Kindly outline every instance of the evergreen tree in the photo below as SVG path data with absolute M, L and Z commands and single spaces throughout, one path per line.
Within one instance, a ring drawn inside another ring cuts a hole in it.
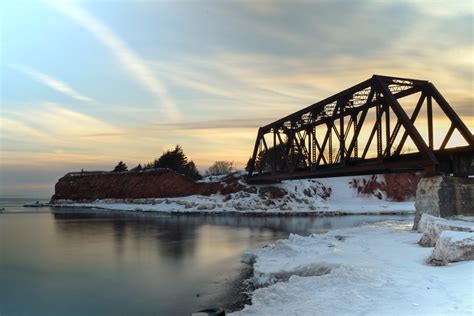
M 193 160 L 189 161 L 180 145 L 176 145 L 175 150 L 169 150 L 162 154 L 159 158 L 154 160 L 153 164 L 148 164 L 144 167 L 151 165 L 152 168 L 167 168 L 175 171 L 182 174 L 191 179 L 196 180 L 202 178 L 198 171 Z
M 143 169 L 152 169 L 154 165 L 154 162 L 149 162 L 145 164 L 144 163 Z
M 286 143 L 282 144 L 278 144 L 276 147 L 271 147 L 267 150 L 260 152 L 256 159 L 254 170 L 261 172 L 271 167 L 274 163 L 274 159 L 276 159 L 275 164 L 276 168 L 279 169 L 283 168 L 285 164 L 285 160 L 284 156 L 286 155 Z
M 141 171 L 143 169 L 141 165 L 142 164 L 138 164 L 137 166 L 130 170 L 131 171 Z
M 113 171 L 114 172 L 121 172 L 128 171 L 128 167 L 127 166 L 123 161 L 119 161 L 119 162 L 115 167 Z

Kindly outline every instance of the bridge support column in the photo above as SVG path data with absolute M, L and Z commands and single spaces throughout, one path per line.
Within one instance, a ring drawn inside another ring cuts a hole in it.
M 417 186 L 415 207 L 416 211 L 415 219 L 413 228 L 417 229 L 419 220 L 424 212 L 434 216 L 448 218 L 457 215 L 474 216 L 474 178 L 465 177 L 443 176 L 435 176 L 433 177 L 425 177 L 421 179 Z

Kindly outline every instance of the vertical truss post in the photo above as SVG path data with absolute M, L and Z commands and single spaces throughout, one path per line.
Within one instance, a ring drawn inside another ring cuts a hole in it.
M 380 104 L 376 106 L 376 127 L 377 149 L 377 157 L 380 158 L 382 157 L 382 123 L 381 125 L 382 117 L 382 105 Z
M 428 130 L 428 135 L 429 147 L 432 151 L 434 148 L 433 142 L 434 144 L 433 135 L 433 123 L 432 104 L 432 97 L 430 96 L 428 96 L 427 101 L 427 110 Z
M 274 175 L 276 174 L 277 162 L 276 164 L 277 154 L 276 137 L 276 131 L 274 127 L 273 129 L 273 153 L 272 170 L 272 174 Z
M 340 146 L 340 161 L 342 165 L 344 162 L 345 144 L 344 125 L 344 111 L 346 102 L 344 101 L 345 102 L 341 102 L 341 107 L 339 108 L 340 114 L 340 124 L 339 128 Z
M 316 152 L 317 147 L 316 130 L 315 126 L 310 129 L 312 130 L 311 135 L 312 133 L 312 165 L 314 165 L 316 164 L 317 154 L 317 150 Z
M 290 173 L 293 173 L 295 169 L 295 162 L 294 143 L 294 130 L 292 129 L 291 128 L 288 134 L 289 140 L 289 159 L 290 163 L 289 170 Z
M 312 139 L 312 134 L 310 129 L 308 129 L 307 128 L 306 133 L 308 136 L 308 145 L 307 143 L 308 149 L 308 163 L 310 167 L 312 164 L 312 144 L 313 146 Z
M 329 138 L 328 140 L 329 142 L 329 164 L 332 164 L 333 160 L 332 159 L 332 128 L 333 128 L 331 125 L 329 132 L 329 136 L 328 134 Z
M 390 136 L 391 132 L 390 125 L 390 107 L 387 105 L 386 104 L 385 111 L 385 120 L 386 138 L 386 153 L 387 151 L 389 157 L 391 149 L 390 140 Z
M 353 134 L 354 140 L 354 144 L 353 148 L 354 154 L 354 158 L 358 158 L 358 140 L 357 123 L 357 115 L 356 113 L 353 117 L 354 125 L 353 125 L 354 130 Z M 349 157 L 350 153 L 348 150 L 348 155 Z

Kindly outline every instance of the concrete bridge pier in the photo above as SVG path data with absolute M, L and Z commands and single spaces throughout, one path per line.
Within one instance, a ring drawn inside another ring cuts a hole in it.
M 474 216 L 474 177 L 439 176 L 434 176 L 430 177 L 425 177 L 421 179 L 417 186 L 415 207 L 416 211 L 413 229 L 418 229 L 418 223 L 423 213 L 427 213 L 434 216 L 446 218 L 458 215 L 470 216 Z

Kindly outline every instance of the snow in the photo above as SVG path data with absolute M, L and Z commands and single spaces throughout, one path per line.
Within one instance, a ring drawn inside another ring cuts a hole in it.
M 98 208 L 107 210 L 167 212 L 172 213 L 188 213 L 192 212 L 207 213 L 235 212 L 248 213 L 266 213 L 270 214 L 281 213 L 312 213 L 321 215 L 354 214 L 378 214 L 415 213 L 414 201 L 395 202 L 387 200 L 381 193 L 376 191 L 374 195 L 359 194 L 351 184 L 353 177 L 340 177 L 338 178 L 295 180 L 289 180 L 272 186 L 285 191 L 286 195 L 280 198 L 274 198 L 261 194 L 261 190 L 267 186 L 246 186 L 248 190 L 230 194 L 226 196 L 219 194 L 214 194 L 210 196 L 191 196 L 175 198 L 158 198 L 125 200 L 99 200 L 92 203 L 76 203 L 69 201 L 58 201 L 56 206 Z M 383 196 L 380 200 L 376 195 Z M 209 178 L 202 181 L 208 182 Z M 365 177 L 356 177 L 360 179 Z
M 242 178 L 243 176 L 247 175 L 247 172 L 245 171 L 236 171 L 229 174 L 214 175 L 208 176 L 203 177 L 202 179 L 197 181 L 199 183 L 208 183 L 220 181 L 226 178 L 233 177 L 238 177 Z
M 470 232 L 450 231 L 443 231 L 440 236 L 440 239 L 448 239 L 452 242 L 454 243 L 455 242 L 465 241 L 467 239 L 473 239 L 474 235 L 474 233 Z
M 469 261 L 456 263 L 443 267 L 432 266 L 428 264 L 432 249 L 419 246 L 420 233 L 411 230 L 412 221 L 388 222 L 361 226 L 353 228 L 333 230 L 325 234 L 316 234 L 306 237 L 295 235 L 262 248 L 246 251 L 241 261 L 253 263 L 254 271 L 253 283 L 260 287 L 252 294 L 252 304 L 234 315 L 424 315 L 472 315 L 473 311 L 474 261 Z

